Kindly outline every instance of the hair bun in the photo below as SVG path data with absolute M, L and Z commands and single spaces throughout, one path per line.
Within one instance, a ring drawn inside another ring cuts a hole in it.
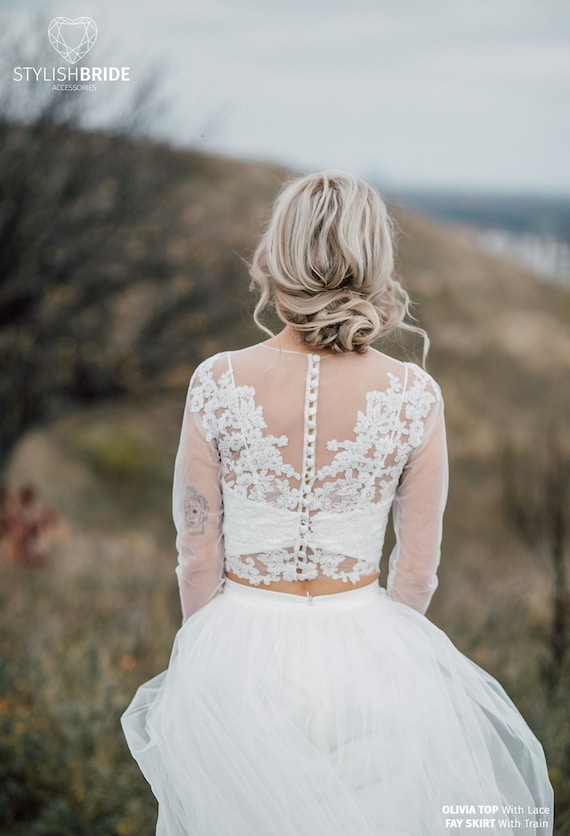
M 337 291 L 329 291 L 330 297 L 322 300 L 317 310 L 301 314 L 298 309 L 294 311 L 284 311 L 288 321 L 302 334 L 305 344 L 312 348 L 328 348 L 338 352 L 354 351 L 363 352 L 369 344 L 379 337 L 382 330 L 382 322 L 378 310 L 370 301 L 351 291 L 341 290 Z M 287 308 L 287 299 L 281 299 L 280 308 Z
M 251 286 L 262 290 L 253 318 L 262 330 L 273 335 L 260 321 L 260 314 L 271 302 L 281 320 L 294 326 L 301 334 L 306 345 L 311 348 L 328 347 L 337 352 L 363 351 L 378 338 L 398 328 L 420 334 L 424 340 L 424 363 L 429 343 L 426 331 L 405 321 L 410 305 L 408 294 L 394 276 L 393 241 L 394 224 L 379 193 L 361 179 L 345 172 L 332 170 L 297 178 L 284 185 L 277 197 L 269 225 L 255 252 L 250 266 Z

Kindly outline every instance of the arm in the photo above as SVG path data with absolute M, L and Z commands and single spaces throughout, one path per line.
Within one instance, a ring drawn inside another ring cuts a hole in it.
M 223 556 L 222 524 L 223 512 L 220 478 L 220 460 L 215 440 L 209 438 L 203 425 L 200 412 L 191 409 L 192 394 L 196 383 L 196 373 L 191 380 L 186 401 L 179 445 L 175 463 L 173 489 L 173 517 L 177 533 L 176 544 L 178 553 L 177 576 L 184 622 L 195 612 L 219 593 L 223 585 Z
M 391 598 L 424 614 L 438 585 L 437 570 L 439 565 L 443 514 L 447 498 L 448 486 L 448 463 L 443 399 L 436 383 L 434 389 L 436 399 L 426 420 L 424 436 L 420 445 L 412 450 L 401 476 L 393 506 L 393 519 L 396 538 L 396 545 L 390 556 L 387 583 L 387 591 Z

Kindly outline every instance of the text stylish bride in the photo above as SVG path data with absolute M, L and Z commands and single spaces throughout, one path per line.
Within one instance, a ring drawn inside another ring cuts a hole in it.
M 157 835 L 176 836 L 437 836 L 452 831 L 515 834 L 528 827 L 552 835 L 554 800 L 543 749 L 500 683 L 467 657 L 424 615 L 436 588 L 448 474 L 443 397 L 437 382 L 419 364 L 398 361 L 372 347 L 372 342 L 399 327 L 426 334 L 406 321 L 409 299 L 393 274 L 391 222 L 380 195 L 362 180 L 344 172 L 328 171 L 291 180 L 279 193 L 270 222 L 251 263 L 251 276 L 261 292 L 255 318 L 271 303 L 285 326 L 280 334 L 243 350 L 221 352 L 199 364 L 190 382 L 175 467 L 173 499 L 183 623 L 176 635 L 168 668 L 140 687 L 121 719 L 128 745 L 159 802 Z M 386 589 L 378 581 L 386 523 L 391 509 L 397 542 L 389 557 Z

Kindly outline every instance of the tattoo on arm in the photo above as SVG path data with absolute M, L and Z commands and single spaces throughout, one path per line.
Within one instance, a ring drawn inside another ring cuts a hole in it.
M 207 520 L 209 508 L 208 503 L 205 497 L 199 494 L 193 485 L 188 485 L 185 493 L 184 508 L 187 533 L 191 535 L 204 534 L 204 527 Z

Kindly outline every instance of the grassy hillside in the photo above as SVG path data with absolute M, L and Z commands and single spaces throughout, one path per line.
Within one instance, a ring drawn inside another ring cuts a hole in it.
M 153 832 L 154 806 L 147 787 L 125 749 L 117 719 L 139 684 L 165 667 L 180 618 L 174 575 L 174 540 L 170 517 L 170 481 L 186 385 L 195 361 L 219 349 L 241 347 L 263 338 L 251 324 L 251 301 L 242 257 L 251 251 L 285 171 L 274 167 L 174 151 L 156 146 L 155 155 L 177 154 L 177 171 L 187 172 L 176 185 L 177 198 L 182 197 L 187 233 L 171 243 L 180 266 L 187 257 L 212 269 L 233 265 L 234 277 L 218 302 L 234 312 L 233 324 L 221 333 L 209 330 L 207 312 L 193 311 L 187 360 L 172 365 L 153 389 L 85 407 L 73 407 L 23 437 L 8 462 L 4 479 L 13 487 L 31 481 L 38 487 L 40 504 L 56 508 L 60 522 L 45 537 L 48 567 L 33 570 L 4 558 L 0 563 L 0 783 L 9 814 L 0 833 L 115 834 L 143 836 Z M 440 382 L 445 396 L 451 467 L 451 481 L 439 588 L 428 616 L 446 630 L 456 645 L 500 680 L 544 745 L 557 792 L 557 835 L 570 834 L 570 721 L 567 708 L 570 691 L 568 669 L 556 691 L 547 690 L 542 673 L 548 650 L 552 578 L 548 556 L 519 541 L 506 525 L 501 505 L 501 453 L 507 440 L 521 445 L 530 464 L 542 456 L 550 422 L 568 416 L 570 358 L 569 293 L 561 288 L 544 284 L 520 268 L 472 249 L 457 232 L 416 216 L 400 216 L 399 272 L 416 305 L 415 314 L 433 338 L 428 368 Z M 388 341 L 380 349 L 411 358 L 411 347 Z M 180 283 L 201 280 L 181 273 Z

